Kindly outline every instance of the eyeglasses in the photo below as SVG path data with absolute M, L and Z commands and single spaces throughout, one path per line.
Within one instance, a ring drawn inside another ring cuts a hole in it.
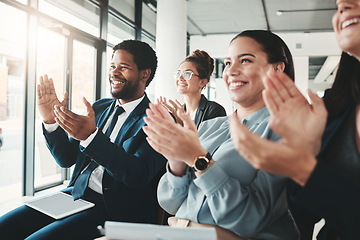
M 173 76 L 176 81 L 180 76 L 184 77 L 182 78 L 187 81 L 191 79 L 192 75 L 194 75 L 200 78 L 200 76 L 196 74 L 191 71 L 186 71 L 182 73 L 180 71 L 176 71 Z

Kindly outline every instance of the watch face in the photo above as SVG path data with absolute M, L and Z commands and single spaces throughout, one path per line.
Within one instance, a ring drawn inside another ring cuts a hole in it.
M 207 159 L 205 158 L 202 157 L 198 158 L 195 162 L 195 167 L 197 170 L 202 171 L 206 169 L 207 168 L 209 163 Z

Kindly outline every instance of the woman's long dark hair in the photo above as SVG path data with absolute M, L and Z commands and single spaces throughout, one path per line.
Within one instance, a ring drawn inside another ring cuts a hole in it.
M 283 62 L 285 65 L 284 73 L 285 73 L 294 81 L 295 74 L 293 60 L 291 52 L 286 44 L 279 36 L 275 34 L 270 31 L 264 30 L 245 30 L 234 37 L 231 42 L 240 37 L 247 37 L 251 38 L 257 42 L 262 46 L 262 50 L 266 53 L 268 57 L 268 61 L 270 64 L 279 62 Z
M 335 116 L 341 114 L 348 106 L 353 104 L 360 103 L 360 62 L 354 57 L 344 52 L 343 52 L 340 60 L 339 65 L 332 88 L 328 91 L 326 93 L 324 97 L 324 101 L 328 111 L 329 116 Z

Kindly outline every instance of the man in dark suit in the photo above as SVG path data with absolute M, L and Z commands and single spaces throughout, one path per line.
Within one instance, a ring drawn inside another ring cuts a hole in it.
M 143 118 L 150 102 L 145 93 L 145 89 L 153 78 L 157 65 L 157 58 L 153 49 L 146 43 L 135 40 L 127 40 L 115 46 L 109 71 L 109 80 L 113 99 L 100 99 L 91 106 L 87 99 L 83 99 L 87 109 L 87 115 L 78 115 L 66 108 L 68 97 L 66 92 L 62 103 L 58 99 L 55 92 L 53 81 L 46 76 L 40 78 L 40 83 L 37 88 L 38 102 L 38 109 L 43 118 L 44 135 L 48 146 L 57 163 L 62 167 L 69 167 L 76 165 L 68 188 L 63 191 L 72 195 L 74 199 L 81 198 L 95 203 L 95 207 L 57 221 L 26 206 L 21 207 L 0 218 L 1 235 L 9 236 L 9 239 L 23 239 L 29 236 L 33 239 L 93 239 L 99 236 L 96 226 L 101 225 L 108 220 L 130 222 L 156 223 L 156 196 L 154 190 L 154 185 L 166 162 L 165 158 L 152 149 L 147 142 L 142 128 L 145 124 Z M 21 231 L 14 229 L 21 224 Z

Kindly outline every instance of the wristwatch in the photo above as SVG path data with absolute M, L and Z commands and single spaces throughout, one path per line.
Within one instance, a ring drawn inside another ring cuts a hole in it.
M 194 163 L 193 169 L 197 172 L 202 172 L 206 170 L 209 166 L 210 165 L 210 161 L 212 158 L 212 157 L 209 152 L 205 155 L 207 156 L 199 156 L 195 158 Z

